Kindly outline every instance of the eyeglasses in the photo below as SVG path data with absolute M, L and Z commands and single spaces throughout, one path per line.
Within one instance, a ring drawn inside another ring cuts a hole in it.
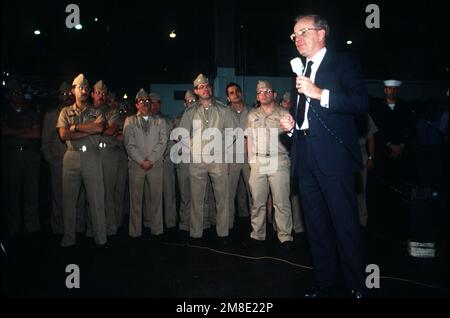
M 70 92 L 65 92 L 61 94 L 64 96 L 70 96 L 74 95 Z
M 150 104 L 150 100 L 148 99 L 144 100 L 140 100 L 137 102 L 139 105 Z
M 90 88 L 87 86 L 83 86 L 77 85 L 76 88 L 78 91 L 84 91 L 82 90 L 90 91 Z
M 257 92 L 257 95 L 264 94 L 264 95 L 268 95 L 274 92 L 272 91 L 274 90 L 268 89 L 266 90 L 262 90 Z
M 294 42 L 296 41 L 296 37 L 304 37 L 306 36 L 308 31 L 311 30 L 320 30 L 323 28 L 313 27 L 309 28 L 307 27 L 294 32 L 294 33 L 290 35 L 290 39 Z
M 196 100 L 194 99 L 190 99 L 186 100 L 185 98 L 185 102 L 188 104 L 190 104 L 196 102 Z
M 94 94 L 97 95 L 106 96 L 107 94 L 107 93 L 99 91 L 95 91 Z
M 204 89 L 211 88 L 211 85 L 209 84 L 201 84 L 197 86 L 197 89 L 201 90 Z

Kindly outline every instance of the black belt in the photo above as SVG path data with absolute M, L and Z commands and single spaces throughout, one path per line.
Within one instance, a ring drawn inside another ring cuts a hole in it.
M 298 132 L 300 136 L 305 136 L 305 137 L 310 135 L 309 129 L 305 129 L 307 130 L 299 130 L 299 132 Z
M 104 142 L 100 142 L 102 143 L 99 143 L 99 147 L 97 148 L 102 149 L 117 149 L 121 150 L 124 149 L 124 146 L 114 145 L 109 145 Z
M 254 155 L 259 156 L 265 157 L 269 157 L 272 155 L 269 153 L 257 153 Z

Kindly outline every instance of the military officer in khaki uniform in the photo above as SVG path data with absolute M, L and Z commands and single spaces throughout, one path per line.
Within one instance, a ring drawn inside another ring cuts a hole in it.
M 164 212 L 164 218 L 165 224 L 168 229 L 176 228 L 177 224 L 176 195 L 175 190 L 175 171 L 174 166 L 170 158 L 170 152 L 171 148 L 174 144 L 174 141 L 169 140 L 163 156 L 163 190 Z M 167 126 L 167 133 L 169 137 L 172 130 L 174 129 L 175 122 L 176 121 L 161 113 L 161 99 L 159 95 L 155 93 L 150 93 L 149 96 L 151 104 L 151 116 L 163 118 L 166 122 Z
M 91 210 L 90 217 L 92 225 L 94 239 L 97 245 L 105 245 L 107 241 L 105 220 L 103 174 L 99 149 L 100 135 L 105 127 L 105 118 L 101 111 L 95 109 L 89 105 L 89 83 L 82 73 L 72 82 L 72 92 L 75 97 L 75 103 L 62 109 L 56 126 L 61 140 L 66 141 L 67 149 L 63 161 L 63 211 L 64 233 L 61 246 L 66 247 L 74 245 L 76 241 L 76 205 L 82 183 L 86 191 L 87 200 Z
M 249 215 L 251 199 L 250 192 L 248 188 L 248 182 L 250 175 L 250 167 L 248 163 L 248 159 L 246 141 L 246 137 L 242 136 L 244 140 L 235 143 L 235 157 L 233 163 L 230 164 L 229 169 L 230 201 L 230 229 L 233 228 L 235 213 L 235 199 L 238 198 L 238 210 L 239 216 L 245 217 Z M 229 103 L 230 108 L 235 116 L 239 126 L 242 130 L 243 135 L 247 125 L 250 108 L 244 104 L 241 87 L 236 83 L 229 83 L 226 88 L 227 99 Z M 243 185 L 239 190 L 244 193 L 238 193 L 238 187 L 240 181 Z
M 131 206 L 130 212 L 129 235 L 134 238 L 138 237 L 142 235 L 142 215 L 144 215 L 144 227 L 149 227 L 152 234 L 156 236 L 163 233 L 162 189 L 163 167 L 163 155 L 166 149 L 168 137 L 166 124 L 165 120 L 160 117 L 152 116 L 150 111 L 151 107 L 149 95 L 143 88 L 137 94 L 135 100 L 135 105 L 139 112 L 136 115 L 130 116 L 126 119 L 124 127 L 125 145 L 129 159 L 129 171 L 130 193 Z M 150 202 L 146 201 L 144 214 L 142 207 L 144 198 L 148 198 Z M 150 195 L 144 195 L 144 191 L 148 191 Z
M 55 127 L 60 113 L 63 107 L 73 105 L 75 101 L 72 93 L 70 84 L 64 82 L 59 86 L 58 105 L 44 114 L 42 129 L 41 148 L 43 156 L 49 165 L 51 180 L 52 211 L 50 218 L 51 229 L 54 234 L 63 234 L 64 230 L 63 224 L 62 203 L 62 168 L 63 158 L 66 151 L 66 143 L 61 140 Z M 82 232 L 85 228 L 84 219 L 84 215 L 79 213 L 82 211 L 79 207 L 77 210 L 77 232 Z M 84 205 L 84 195 L 82 199 Z
M 228 166 L 225 162 L 225 154 L 230 145 L 224 143 L 226 128 L 236 129 L 237 123 L 229 108 L 224 105 L 212 96 L 212 88 L 208 79 L 201 73 L 194 81 L 193 85 L 199 101 L 187 109 L 183 115 L 180 126 L 189 132 L 190 140 L 190 148 L 193 162 L 189 165 L 191 191 L 190 236 L 194 238 L 201 238 L 203 234 L 204 202 L 207 178 L 211 178 L 216 204 L 217 215 L 216 220 L 216 232 L 222 243 L 226 244 L 228 240 L 229 230 Z M 215 135 L 209 139 L 203 135 L 207 129 Z M 212 131 L 208 128 L 217 129 Z
M 106 226 L 107 235 L 110 236 L 117 234 L 117 230 L 119 226 L 116 216 L 115 197 L 116 199 L 116 187 L 118 180 L 119 162 L 121 154 L 123 151 L 121 142 L 116 139 L 118 128 L 119 112 L 118 108 L 110 108 L 107 103 L 108 91 L 107 85 L 101 80 L 94 85 L 91 95 L 93 99 L 93 107 L 99 110 L 104 114 L 106 121 L 106 125 L 105 129 L 101 135 L 99 145 L 102 164 L 103 174 L 104 193 Z
M 249 182 L 253 200 L 251 215 L 252 233 L 251 238 L 257 240 L 266 240 L 266 203 L 270 187 L 273 198 L 278 239 L 284 246 L 288 247 L 292 239 L 292 219 L 291 206 L 289 198 L 290 190 L 290 164 L 289 153 L 284 144 L 280 141 L 280 137 L 283 133 L 280 127 L 279 119 L 288 114 L 286 110 L 278 106 L 275 101 L 276 95 L 270 83 L 266 81 L 259 81 L 257 85 L 257 99 L 261 104 L 259 108 L 251 110 L 248 116 L 248 149 L 251 172 Z
M 191 193 L 190 185 L 189 168 L 189 163 L 181 162 L 176 165 L 177 178 L 180 196 L 179 217 L 179 228 L 180 230 L 189 232 L 190 226 Z M 179 127 L 181 120 L 182 116 L 186 110 L 196 102 L 197 98 L 195 94 L 191 91 L 187 90 L 185 94 L 184 103 L 184 109 L 182 113 L 175 118 L 175 126 Z M 179 140 L 174 140 L 177 142 Z

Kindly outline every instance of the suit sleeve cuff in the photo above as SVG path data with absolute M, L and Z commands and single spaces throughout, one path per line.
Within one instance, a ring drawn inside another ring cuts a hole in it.
M 321 106 L 328 109 L 329 107 L 329 97 L 330 91 L 325 89 L 322 92 L 320 103 Z

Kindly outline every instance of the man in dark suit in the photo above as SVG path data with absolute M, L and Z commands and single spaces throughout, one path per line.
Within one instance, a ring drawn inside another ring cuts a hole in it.
M 305 292 L 305 297 L 318 297 L 329 296 L 336 290 L 339 267 L 342 271 L 346 285 L 353 297 L 360 298 L 365 294 L 362 243 L 358 221 L 357 202 L 354 184 L 354 173 L 362 169 L 360 148 L 353 115 L 368 113 L 368 99 L 359 63 L 349 55 L 335 53 L 326 49 L 326 39 L 329 33 L 329 26 L 324 19 L 316 15 L 305 15 L 297 17 L 292 38 L 301 56 L 306 57 L 306 67 L 303 75 L 296 78 L 296 94 L 292 95 L 296 111 L 280 121 L 281 127 L 294 137 L 295 155 L 294 163 L 303 204 L 306 227 L 312 255 L 317 284 Z

